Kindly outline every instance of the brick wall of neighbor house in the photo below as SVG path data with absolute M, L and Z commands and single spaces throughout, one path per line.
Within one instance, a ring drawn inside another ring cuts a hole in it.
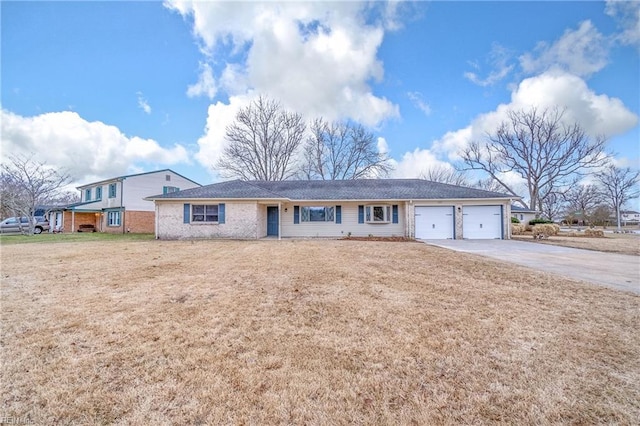
M 155 229 L 155 211 L 124 211 L 124 222 L 125 232 L 136 233 L 153 233 Z
M 73 221 L 73 227 L 72 224 L 72 211 L 65 211 L 63 215 L 63 232 L 67 233 L 74 232 L 78 231 L 80 225 L 94 225 L 97 232 L 100 228 L 99 227 L 99 220 L 100 216 L 98 216 L 94 213 L 80 213 L 76 212 Z
M 225 224 L 183 223 L 184 202 L 157 202 L 158 220 L 158 231 L 156 237 L 160 239 L 219 238 L 248 239 L 258 239 L 257 231 L 258 213 L 258 203 L 254 202 L 225 202 Z M 205 204 L 216 204 L 211 201 Z

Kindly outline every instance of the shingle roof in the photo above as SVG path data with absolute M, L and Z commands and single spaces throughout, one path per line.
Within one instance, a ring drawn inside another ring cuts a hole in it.
M 432 199 L 454 199 L 515 198 L 506 194 L 465 187 L 446 184 L 419 179 L 376 179 L 374 180 L 347 180 L 325 181 L 320 180 L 260 181 L 246 181 L 234 180 L 147 198 L 150 199 L 257 199 L 308 200 L 409 200 Z

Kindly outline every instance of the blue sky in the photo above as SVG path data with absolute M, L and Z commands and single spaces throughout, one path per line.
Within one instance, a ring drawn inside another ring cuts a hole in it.
M 414 177 L 430 167 L 455 164 L 458 150 L 496 126 L 510 108 L 559 105 L 567 109 L 566 117 L 581 124 L 591 134 L 606 134 L 617 165 L 639 168 L 640 64 L 639 2 L 267 2 L 6 2 L 1 2 L 1 58 L 2 160 L 9 154 L 35 152 L 40 160 L 71 171 L 76 185 L 124 174 L 170 168 L 205 185 L 221 178 L 213 167 L 224 146 L 224 127 L 231 122 L 236 111 L 260 93 L 271 96 L 308 118 L 353 119 L 369 127 L 395 162 L 394 177 Z

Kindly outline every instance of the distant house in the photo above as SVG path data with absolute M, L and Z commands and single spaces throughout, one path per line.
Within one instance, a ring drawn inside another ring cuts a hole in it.
M 284 181 L 278 182 L 234 180 L 186 190 L 149 197 L 156 205 L 156 237 L 162 239 L 217 238 L 256 239 L 267 237 L 345 237 L 349 236 L 406 237 L 424 239 L 509 239 L 512 196 L 505 194 L 417 179 L 380 179 L 376 180 L 303 181 Z
M 621 211 L 621 221 L 624 222 L 631 222 L 636 223 L 640 222 L 640 214 L 639 212 L 627 210 L 628 211 Z
M 67 232 L 89 232 L 94 231 L 112 233 L 154 233 L 155 211 L 153 202 L 144 199 L 149 196 L 174 192 L 199 187 L 199 184 L 169 169 L 151 172 L 121 176 L 76 187 L 81 192 L 81 201 L 70 205 L 51 209 L 49 215 L 49 220 L 52 232 L 62 231 Z
M 516 205 L 511 205 L 511 216 L 519 220 L 520 223 L 527 224 L 531 220 L 535 219 L 541 212 L 532 210 Z

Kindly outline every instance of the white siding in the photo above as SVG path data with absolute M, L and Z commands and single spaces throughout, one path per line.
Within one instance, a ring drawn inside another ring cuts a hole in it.
M 254 201 L 240 202 L 225 202 L 225 224 L 184 223 L 184 202 L 158 201 L 157 206 L 157 238 L 164 239 L 217 238 L 252 239 L 258 238 L 257 229 L 259 205 Z M 203 200 L 202 204 L 218 204 L 218 203 Z
M 123 190 L 123 198 L 124 206 L 127 210 L 146 211 L 154 211 L 154 206 L 153 202 L 144 200 L 145 197 L 162 194 L 164 186 L 171 186 L 176 187 L 182 190 L 197 187 L 198 185 L 170 171 L 159 171 L 157 172 L 144 174 L 125 178 L 124 183 L 124 189 L 118 188 L 117 199 L 119 203 L 121 195 L 120 190 Z M 166 175 L 170 175 L 170 180 L 166 181 Z M 105 197 L 105 189 L 103 189 L 103 200 Z M 106 188 L 108 195 L 108 184 Z
M 312 202 L 314 203 L 287 203 L 282 205 L 281 220 L 281 227 L 282 237 L 347 237 L 349 233 L 353 236 L 405 236 L 405 215 L 403 202 L 374 203 L 388 205 L 398 205 L 398 214 L 399 224 L 389 223 L 380 224 L 358 223 L 358 205 L 364 205 L 364 203 Z M 294 224 L 294 205 L 301 206 L 325 206 L 330 207 L 341 206 L 341 225 L 334 222 L 302 222 Z

